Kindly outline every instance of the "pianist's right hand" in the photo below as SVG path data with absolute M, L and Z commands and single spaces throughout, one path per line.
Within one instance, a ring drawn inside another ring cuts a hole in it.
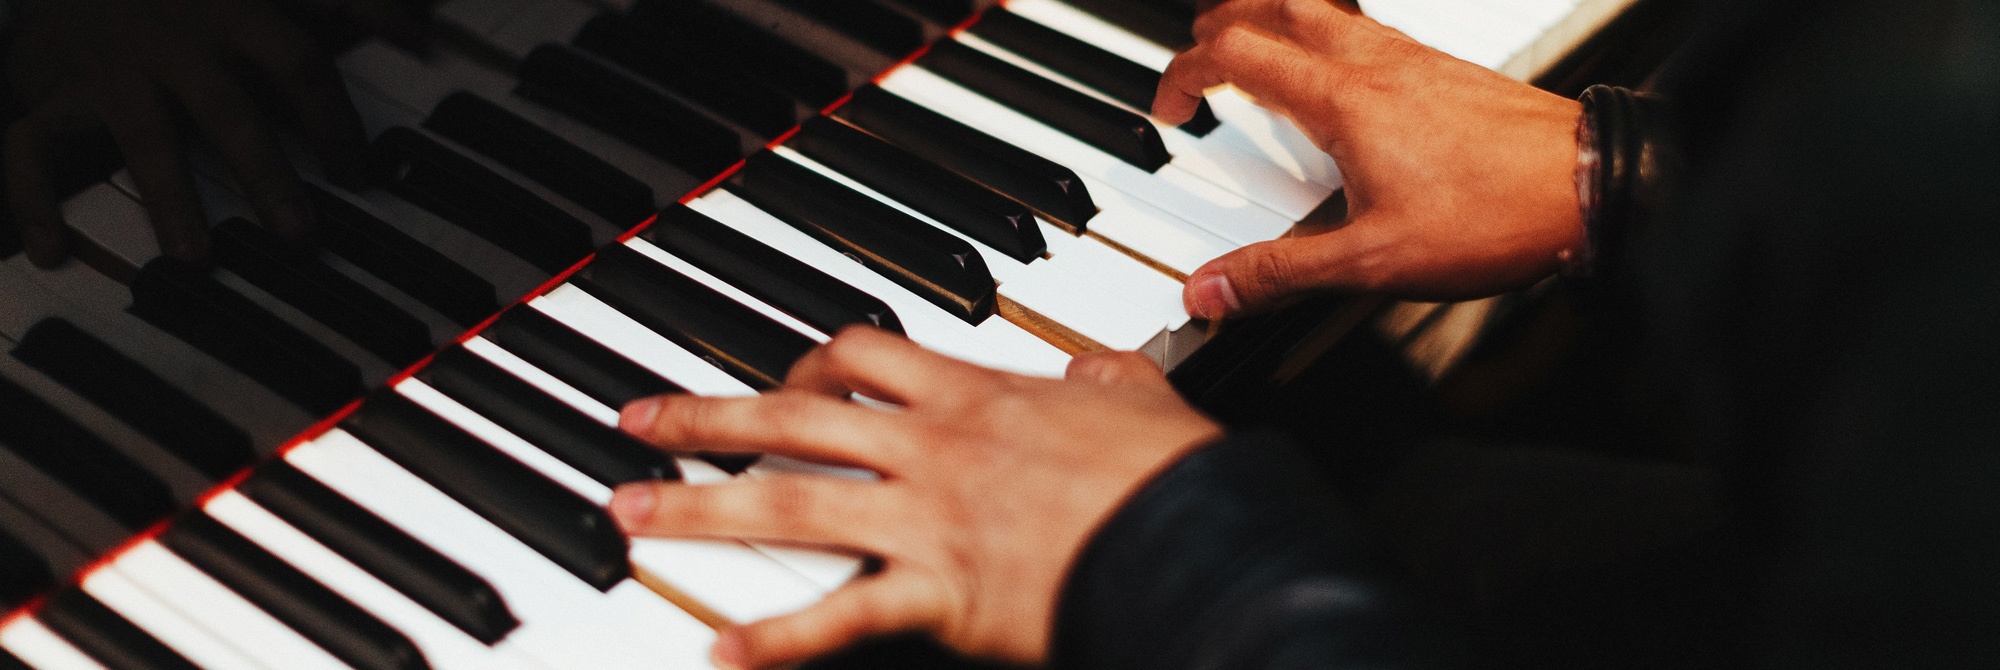
M 1397 31 L 1324 0 L 1229 0 L 1199 17 L 1194 28 L 1197 45 L 1174 59 L 1163 76 L 1153 112 L 1165 122 L 1189 119 L 1203 90 L 1230 83 L 1262 104 L 1284 114 L 1334 158 L 1344 176 L 1349 218 L 1335 230 L 1251 245 L 1212 261 L 1191 274 L 1185 299 L 1191 313 L 1212 318 L 1262 312 L 1304 292 L 1324 290 L 1378 292 L 1413 298 L 1454 299 L 1488 295 L 1525 286 L 1557 271 L 1559 254 L 1581 244 L 1581 216 L 1574 178 L 1578 157 L 1576 135 L 1581 105 L 1416 43 Z
M 4 144 L 6 199 L 33 262 L 46 267 L 60 263 L 66 252 L 58 201 L 49 173 L 51 157 L 85 134 L 108 132 L 116 142 L 152 220 L 163 252 L 184 259 L 203 260 L 209 248 L 206 220 L 190 174 L 178 123 L 185 118 L 217 150 L 234 178 L 245 189 L 263 224 L 283 234 L 302 234 L 313 222 L 299 177 L 280 150 L 274 126 L 253 100 L 247 78 L 268 82 L 294 117 L 332 178 L 349 182 L 357 178 L 365 136 L 337 72 L 306 31 L 281 14 L 268 0 L 45 0 L 15 4 L 16 24 L 5 54 L 6 77 L 16 100 L 28 113 L 7 129 Z M 338 12 L 405 45 L 421 40 L 422 26 L 395 0 L 289 0 L 309 12 Z

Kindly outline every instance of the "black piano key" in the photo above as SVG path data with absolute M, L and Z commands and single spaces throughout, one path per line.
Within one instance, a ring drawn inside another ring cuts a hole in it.
M 321 344 L 215 280 L 197 266 L 163 256 L 143 266 L 131 286 L 134 300 L 128 311 L 241 372 L 303 408 L 319 414 L 330 413 L 359 395 L 363 386 L 358 368 Z
M 198 510 L 183 515 L 158 538 L 170 550 L 336 657 L 359 670 L 419 669 L 429 667 L 420 652 L 404 635 L 263 548 Z
M 611 408 L 618 409 L 633 400 L 657 395 L 683 393 L 684 389 L 580 333 L 534 309 L 524 307 L 511 310 L 480 334 L 502 348 Z
M 248 465 L 256 456 L 248 434 L 161 377 L 85 331 L 62 319 L 46 319 L 30 329 L 12 351 L 12 355 L 102 408 L 210 478 L 222 479 Z
M 651 187 L 549 131 L 476 94 L 460 91 L 448 96 L 434 108 L 424 122 L 424 127 L 478 152 L 535 181 L 617 225 L 631 225 L 643 221 L 654 209 L 654 193 Z
M 798 124 L 795 103 L 791 97 L 736 68 L 718 68 L 708 59 L 684 55 L 684 46 L 644 28 L 646 24 L 605 12 L 586 24 L 572 42 L 578 47 L 587 50 L 699 103 L 746 128 L 767 138 L 776 137 Z
M 599 422 L 460 347 L 441 352 L 432 363 L 417 373 L 416 378 L 603 484 L 613 487 L 634 481 L 678 480 L 680 476 L 672 455 L 638 441 L 616 429 Z
M 34 670 L 11 653 L 3 649 L 0 649 L 0 670 Z
M 902 212 L 829 179 L 801 165 L 768 152 L 760 152 L 733 179 L 738 193 L 746 200 L 901 285 L 957 317 L 975 326 L 994 313 L 997 287 L 981 256 L 967 242 L 912 218 Z
M 670 97 L 567 46 L 548 44 L 536 48 L 521 64 L 516 93 L 576 117 L 698 177 L 713 176 L 738 161 L 742 156 L 741 141 L 735 132 Z
M 213 229 L 216 263 L 397 367 L 412 364 L 432 351 L 429 328 L 402 309 L 320 261 L 312 251 L 282 239 L 246 219 L 232 218 Z
M 1185 3 L 1150 0 L 1075 0 L 1071 4 L 1139 36 L 1176 51 L 1181 51 L 1193 46 L 1192 26 L 1196 16 L 1195 8 Z
M 174 506 L 169 487 L 134 461 L 37 396 L 7 380 L 0 377 L 0 444 L 131 530 L 140 530 L 172 513 Z
M 968 30 L 972 34 L 1018 54 L 1138 110 L 1151 111 L 1161 73 L 1044 25 L 997 7 L 988 11 Z M 1205 100 L 1200 103 L 1193 119 L 1178 126 L 1184 131 L 1196 136 L 1205 136 L 1220 124 Z
M 318 223 L 317 240 L 334 253 L 462 325 L 470 326 L 483 321 L 499 311 L 495 288 L 491 283 L 442 254 L 339 197 L 309 184 L 306 192 L 313 203 Z
M 592 586 L 604 592 L 630 576 L 627 539 L 603 509 L 392 391 L 375 393 L 342 423 L 342 428 Z
M 4 528 L 0 528 L 0 608 L 13 609 L 54 584 L 54 577 L 47 560 Z
M 977 0 L 894 0 L 894 2 L 946 27 L 955 26 L 971 16 L 978 8 Z
M 1127 111 L 953 40 L 946 39 L 936 43 L 917 64 L 1010 107 L 1144 170 L 1155 171 L 1171 160 L 1158 130 L 1146 117 Z
M 388 129 L 378 137 L 371 152 L 374 173 L 390 191 L 452 223 L 470 231 L 551 274 L 561 272 L 589 255 L 593 247 L 588 225 L 505 178 L 418 131 L 401 127 Z
M 754 388 L 771 389 L 781 385 L 791 365 L 817 342 L 623 245 L 611 245 L 600 251 L 596 259 L 571 278 L 571 283 Z
M 823 0 L 776 0 L 781 4 L 812 18 L 840 32 L 885 55 L 895 58 L 904 57 L 920 48 L 924 42 L 923 26 L 917 19 L 874 0 L 842 0 L 838 2 Z
M 280 459 L 261 466 L 236 489 L 298 529 L 481 642 L 495 644 L 520 625 L 498 593 L 488 582 Z
M 904 330 L 895 312 L 879 299 L 866 293 L 683 205 L 673 205 L 661 211 L 656 221 L 639 236 L 713 274 L 723 280 L 829 335 L 850 324 L 866 324 L 901 334 Z
M 42 623 L 90 657 L 111 670 L 196 670 L 197 666 L 146 632 L 77 587 L 71 587 L 54 594 L 37 614 Z
M 835 110 L 832 115 L 990 188 L 1081 232 L 1097 209 L 1083 182 L 1073 171 L 1053 161 L 976 130 L 872 85 L 857 90 L 850 101 Z
M 788 143 L 792 148 L 860 182 L 1025 264 L 1045 254 L 1047 244 L 1031 211 L 1023 205 L 986 188 L 962 176 L 836 119 L 822 117 L 809 121 Z
M 737 69 L 759 78 L 813 108 L 823 108 L 848 92 L 848 73 L 839 66 L 733 13 L 698 0 L 640 0 L 628 14 L 627 20 L 640 24 L 688 57 L 719 70 Z

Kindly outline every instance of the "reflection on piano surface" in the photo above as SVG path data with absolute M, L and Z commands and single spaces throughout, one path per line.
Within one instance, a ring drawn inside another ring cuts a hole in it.
M 798 609 L 860 571 L 856 558 L 742 542 L 626 540 L 600 507 L 619 483 L 663 477 L 698 483 L 796 470 L 851 477 L 869 474 L 772 458 L 749 462 L 656 453 L 612 429 L 624 402 L 656 393 L 749 394 L 776 386 L 795 357 L 849 323 L 888 327 L 947 354 L 1028 374 L 1059 375 L 1071 353 L 1102 348 L 1141 350 L 1169 367 L 1189 359 L 1209 334 L 1181 308 L 1181 278 L 1221 252 L 1282 235 L 1340 189 L 1339 171 L 1291 126 L 1232 91 L 1216 91 L 1196 123 L 1166 128 L 1145 118 L 1152 90 L 1193 14 L 1187 0 L 1012 0 L 975 16 L 974 0 L 452 0 L 437 8 L 450 47 L 422 60 L 379 43 L 358 44 L 338 59 L 371 136 L 371 189 L 349 192 L 306 172 L 321 229 L 305 244 L 268 235 L 212 158 L 193 159 L 216 233 L 216 268 L 161 258 L 129 178 L 121 171 L 76 193 L 63 207 L 87 262 L 42 272 L 14 253 L 0 268 L 0 506 L 0 603 L 33 603 L 0 623 L 0 667 L 408 668 L 705 667 L 713 627 Z M 1568 49 L 1529 43 L 1553 25 L 1584 35 L 1621 3 L 1536 0 L 1489 6 L 1460 0 L 1367 3 L 1385 21 L 1482 65 L 1536 71 Z

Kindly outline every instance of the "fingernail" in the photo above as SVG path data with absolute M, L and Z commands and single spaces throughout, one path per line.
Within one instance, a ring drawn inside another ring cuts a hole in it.
M 650 517 L 657 504 L 656 495 L 649 484 L 633 484 L 614 489 L 614 496 L 608 507 L 614 519 L 623 528 L 629 531 L 643 526 Z
M 1227 276 L 1219 273 L 1197 279 L 1191 287 L 1193 315 L 1206 320 L 1220 319 L 1241 311 L 1242 305 Z
M 661 401 L 655 398 L 643 398 L 626 404 L 620 413 L 619 424 L 620 429 L 628 433 L 640 433 L 652 425 L 660 410 Z
M 734 631 L 725 631 L 718 635 L 717 639 L 712 648 L 712 664 L 724 670 L 747 670 L 747 649 L 741 635 Z

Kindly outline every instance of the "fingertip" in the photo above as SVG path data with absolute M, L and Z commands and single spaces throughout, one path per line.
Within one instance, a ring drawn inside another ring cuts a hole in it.
M 1136 352 L 1124 351 L 1107 351 L 1089 353 L 1073 357 L 1066 371 L 1065 378 L 1074 381 L 1091 381 L 1104 384 L 1124 383 L 1132 380 L 1160 374 L 1160 368 L 1149 358 Z
M 638 399 L 628 403 L 620 412 L 618 425 L 621 430 L 629 434 L 642 434 L 649 431 L 654 424 L 660 412 L 664 399 L 656 397 Z
M 629 534 L 637 534 L 647 526 L 658 505 L 658 496 L 652 483 L 634 483 L 621 486 L 614 490 L 614 495 L 607 507 L 616 522 Z
M 1215 320 L 1227 318 L 1243 312 L 1243 304 L 1228 275 L 1218 270 L 1204 275 L 1198 271 L 1197 276 L 1189 281 L 1184 292 L 1185 306 L 1191 316 L 1206 320 Z
M 739 627 L 726 630 L 720 632 L 712 648 L 711 661 L 719 670 L 749 670 L 749 653 L 743 630 Z

